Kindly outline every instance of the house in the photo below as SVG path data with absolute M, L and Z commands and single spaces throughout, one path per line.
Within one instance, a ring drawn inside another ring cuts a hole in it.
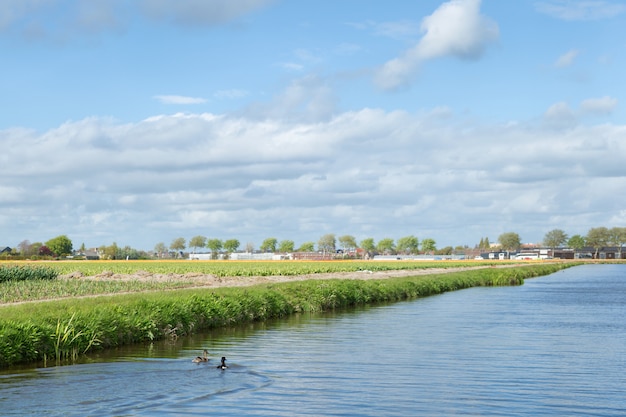
M 7 254 L 11 253 L 12 250 L 13 249 L 7 246 L 4 246 L 0 245 L 0 254 Z

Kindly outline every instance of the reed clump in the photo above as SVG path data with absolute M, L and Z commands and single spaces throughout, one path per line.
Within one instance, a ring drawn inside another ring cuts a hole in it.
M 0 368 L 19 363 L 74 360 L 79 356 L 93 350 L 110 348 L 127 344 L 177 337 L 212 328 L 281 317 L 300 312 L 316 312 L 361 305 L 410 299 L 477 286 L 522 285 L 525 278 L 549 274 L 573 265 L 562 263 L 537 265 L 513 268 L 490 268 L 451 273 L 443 275 L 427 275 L 379 280 L 360 280 L 338 279 L 302 281 L 274 284 L 266 284 L 249 287 L 185 289 L 163 292 L 108 295 L 86 299 L 69 299 L 4 306 L 0 308 Z

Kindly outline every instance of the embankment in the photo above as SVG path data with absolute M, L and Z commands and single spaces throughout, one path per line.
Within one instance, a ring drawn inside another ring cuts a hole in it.
M 160 292 L 108 295 L 89 298 L 55 300 L 4 306 L 0 307 L 0 368 L 15 364 L 37 362 L 52 363 L 74 359 L 90 351 L 167 338 L 173 338 L 216 327 L 280 317 L 300 312 L 323 311 L 353 306 L 417 298 L 475 286 L 521 285 L 524 279 L 549 274 L 574 265 L 573 263 L 555 263 L 506 268 L 487 268 L 436 275 L 426 275 L 376 280 L 330 279 L 265 284 L 245 287 L 201 288 Z

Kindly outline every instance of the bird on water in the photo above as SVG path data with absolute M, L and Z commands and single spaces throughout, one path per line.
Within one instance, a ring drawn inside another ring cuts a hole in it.
M 222 369 L 223 370 L 228 368 L 228 367 L 225 362 L 226 362 L 226 358 L 224 357 L 222 357 L 221 360 L 221 364 L 217 366 L 218 369 Z
M 191 361 L 195 363 L 207 362 L 209 361 L 208 354 L 209 353 L 208 350 L 204 349 L 203 352 L 202 356 L 198 356 Z

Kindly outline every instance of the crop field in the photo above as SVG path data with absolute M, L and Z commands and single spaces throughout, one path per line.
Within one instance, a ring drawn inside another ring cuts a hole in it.
M 466 267 L 491 264 L 490 261 L 481 262 L 473 261 L 212 261 L 158 260 L 156 261 L 40 261 L 34 262 L 0 263 L 0 268 L 4 265 L 23 265 L 44 266 L 54 269 L 62 275 L 79 272 L 84 276 L 93 276 L 108 272 L 115 274 L 135 274 L 139 272 L 147 272 L 153 274 L 178 274 L 182 275 L 191 273 L 208 274 L 218 277 L 281 276 L 304 275 L 308 274 L 368 271 L 417 270 L 428 268 L 451 268 Z
M 436 268 L 455 268 L 467 266 L 489 265 L 489 263 L 446 261 L 431 262 L 379 261 L 188 261 L 64 261 L 4 262 L 0 263 L 0 305 L 31 301 L 113 294 L 164 291 L 203 286 L 213 286 L 211 282 L 197 279 L 197 275 L 212 275 L 219 278 L 236 277 L 293 276 L 326 273 L 335 273 L 364 271 L 421 270 Z M 117 279 L 117 274 L 129 275 L 131 279 Z M 164 275 L 165 279 L 150 279 L 150 275 Z M 73 277 L 68 279 L 56 279 L 63 274 Z

